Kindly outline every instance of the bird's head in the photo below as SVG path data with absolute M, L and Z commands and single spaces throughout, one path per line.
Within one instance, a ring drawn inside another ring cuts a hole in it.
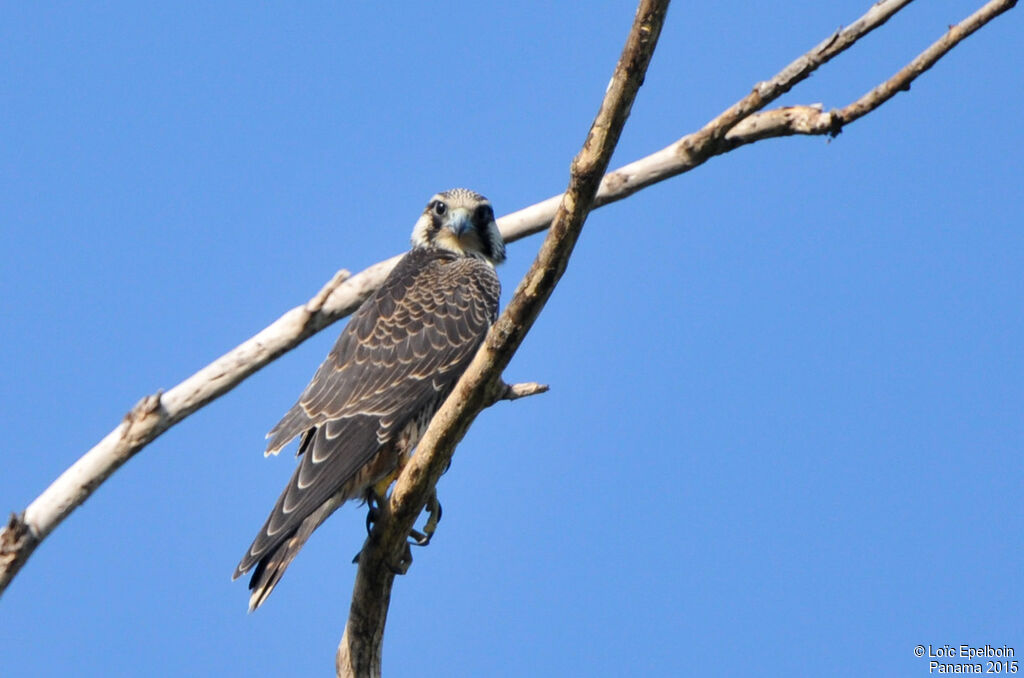
M 501 263 L 505 258 L 505 246 L 496 222 L 490 202 L 483 196 L 469 189 L 458 188 L 433 195 L 415 225 L 412 236 L 412 246 L 433 246 L 449 250 L 465 256 L 481 256 L 493 264 Z

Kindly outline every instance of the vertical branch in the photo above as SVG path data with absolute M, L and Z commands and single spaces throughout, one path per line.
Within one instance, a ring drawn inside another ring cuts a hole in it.
M 548 234 L 535 261 L 517 289 L 515 295 L 488 334 L 486 340 L 421 439 L 415 456 L 403 470 L 388 501 L 388 507 L 368 538 L 360 555 L 349 619 L 336 656 L 336 668 L 338 676 L 380 676 L 382 639 L 394 576 L 394 563 L 401 561 L 407 537 L 430 492 L 449 463 L 455 446 L 479 412 L 508 393 L 500 375 L 550 296 L 567 265 L 644 76 L 660 34 L 669 0 L 641 0 L 635 20 L 599 111 L 582 149 L 572 163 L 569 187 L 563 197 Z

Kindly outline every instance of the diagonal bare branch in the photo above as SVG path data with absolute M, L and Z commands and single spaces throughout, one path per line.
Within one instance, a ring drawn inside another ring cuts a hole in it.
M 569 185 L 537 257 L 471 363 L 424 433 L 416 452 L 399 477 L 381 519 L 375 525 L 360 554 L 349 619 L 335 659 L 338 676 L 380 676 L 381 665 L 381 645 L 394 576 L 393 564 L 403 559 L 407 536 L 442 473 L 450 462 L 455 447 L 477 415 L 493 401 L 506 395 L 511 389 L 500 380 L 502 372 L 544 306 L 565 269 L 650 62 L 667 12 L 669 0 L 641 0 L 634 22 L 599 111 L 582 148 L 572 163 Z
M 747 117 L 727 134 L 719 152 L 726 152 L 740 146 L 768 138 L 796 135 L 838 135 L 844 127 L 876 109 L 901 91 L 909 91 L 913 81 L 929 69 L 964 39 L 1001 14 L 1015 7 L 1017 0 L 991 0 L 957 25 L 950 26 L 945 34 L 887 80 L 845 107 L 826 111 L 820 105 L 787 107 L 759 112 Z

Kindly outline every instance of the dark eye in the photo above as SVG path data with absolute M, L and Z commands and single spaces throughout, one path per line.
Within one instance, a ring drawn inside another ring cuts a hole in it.
M 442 201 L 438 200 L 434 202 L 432 208 L 434 213 L 438 216 L 444 216 L 447 210 L 447 205 Z
M 488 205 L 482 205 L 476 209 L 476 219 L 478 223 L 485 224 L 490 222 L 494 217 L 492 208 Z

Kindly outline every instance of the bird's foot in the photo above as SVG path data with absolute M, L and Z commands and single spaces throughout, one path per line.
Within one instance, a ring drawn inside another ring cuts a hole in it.
M 389 509 L 386 497 L 381 497 L 372 487 L 367 490 L 365 498 L 367 509 L 366 519 L 365 523 L 367 534 L 367 541 L 372 535 L 374 526 Z M 363 552 L 362 548 L 352 559 L 353 564 L 358 563 Z
M 388 510 L 388 505 L 385 497 L 380 496 L 373 488 L 367 489 L 366 502 L 368 508 L 366 518 L 366 526 L 367 534 L 370 535 L 374 525 L 380 518 L 382 514 Z
M 410 543 L 406 541 L 403 545 L 403 550 L 396 560 L 385 562 L 387 567 L 394 575 L 402 575 L 406 574 L 413 560 Z M 356 553 L 352 561 L 353 564 L 358 564 L 366 548 L 365 543 L 363 549 Z
M 423 528 L 422 532 L 415 529 L 410 530 L 410 539 L 409 544 L 414 544 L 418 546 L 427 546 L 430 542 L 437 528 L 439 522 L 442 516 L 442 508 L 437 497 L 436 488 L 431 491 L 425 506 L 428 515 L 428 519 Z
M 404 575 L 408 570 L 413 560 L 411 549 L 411 545 L 426 546 L 430 543 L 442 516 L 442 509 L 435 490 L 430 493 L 425 506 L 428 517 L 422 531 L 414 529 L 410 530 L 409 539 L 404 542 L 402 553 L 393 561 L 387 563 L 388 568 L 396 575 Z M 368 507 L 366 522 L 368 541 L 372 537 L 373 527 L 390 509 L 386 499 L 378 494 L 371 488 L 367 493 L 366 500 Z M 354 564 L 358 563 L 363 552 L 361 549 L 352 560 Z

